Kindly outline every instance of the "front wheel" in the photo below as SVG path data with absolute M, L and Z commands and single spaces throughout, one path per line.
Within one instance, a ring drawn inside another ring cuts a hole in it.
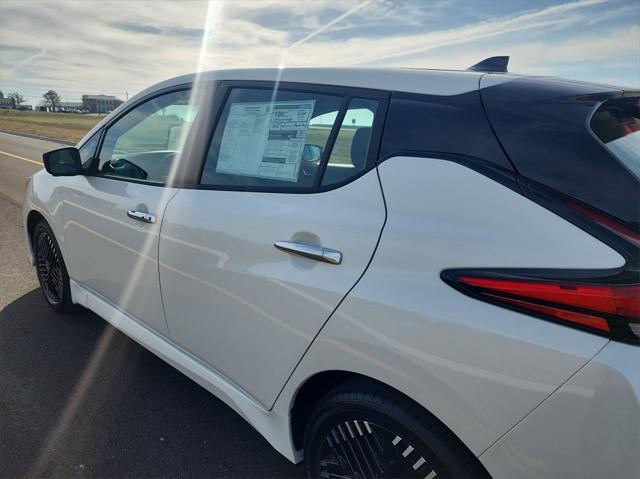
M 383 385 L 367 381 L 353 381 L 328 394 L 316 407 L 306 429 L 304 453 L 308 477 L 353 479 L 376 478 L 408 478 L 423 479 L 446 478 L 489 478 L 488 474 L 473 454 L 439 421 L 416 403 L 398 392 Z
M 47 302 L 55 311 L 62 312 L 70 312 L 73 306 L 71 299 L 70 286 L 68 273 L 57 242 L 51 229 L 45 221 L 41 220 L 34 228 L 32 237 L 32 241 L 36 265 L 37 276 L 44 296 Z

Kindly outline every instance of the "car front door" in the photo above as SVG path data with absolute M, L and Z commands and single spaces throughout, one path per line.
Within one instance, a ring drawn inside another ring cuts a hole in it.
M 160 238 L 160 276 L 166 315 L 172 339 L 267 408 L 271 406 L 293 369 L 330 315 L 363 273 L 374 252 L 386 216 L 375 164 L 387 102 L 385 93 L 337 90 L 328 88 L 281 84 L 277 93 L 267 87 L 228 84 L 218 88 L 221 110 L 197 187 L 181 189 L 167 206 Z
M 197 108 L 189 102 L 190 90 L 179 90 L 156 96 L 135 106 L 106 128 L 96 155 L 88 166 L 88 175 L 70 178 L 66 189 L 64 207 L 64 234 L 65 246 L 70 258 L 70 277 L 101 297 L 162 334 L 168 334 L 159 288 L 157 257 L 159 232 L 164 208 L 177 189 L 166 187 L 172 168 L 182 151 L 182 146 L 193 122 Z

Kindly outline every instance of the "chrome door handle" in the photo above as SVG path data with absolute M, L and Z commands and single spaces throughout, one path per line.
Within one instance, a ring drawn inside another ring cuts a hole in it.
M 156 224 L 156 216 L 150 213 L 130 210 L 126 212 L 128 217 L 138 221 L 152 224 Z
M 336 265 L 341 264 L 342 258 L 342 253 L 336 250 L 294 242 L 284 241 L 276 241 L 273 245 L 277 248 L 288 253 L 301 256 L 320 261 Z

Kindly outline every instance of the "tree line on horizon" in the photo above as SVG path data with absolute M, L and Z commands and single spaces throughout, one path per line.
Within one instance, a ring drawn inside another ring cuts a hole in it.
M 60 105 L 61 101 L 59 94 L 53 90 L 48 90 L 43 96 L 46 104 L 54 109 Z M 8 98 L 12 103 L 12 108 L 18 109 L 21 104 L 25 102 L 24 97 L 20 93 L 16 92 L 8 93 L 6 97 L 2 91 L 0 91 L 0 99 Z

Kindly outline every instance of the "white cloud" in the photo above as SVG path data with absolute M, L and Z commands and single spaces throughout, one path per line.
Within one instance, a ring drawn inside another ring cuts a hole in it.
M 362 65 L 378 64 L 382 62 L 389 63 L 398 58 L 406 58 L 435 49 L 474 42 L 482 39 L 504 35 L 525 30 L 537 30 L 558 25 L 578 22 L 585 17 L 578 10 L 600 4 L 607 0 L 580 0 L 574 2 L 558 5 L 540 10 L 478 23 L 457 28 L 410 35 L 397 35 L 386 38 L 350 38 L 340 46 L 341 56 L 327 61 L 337 65 L 346 64 L 351 65 L 355 63 Z M 317 58 L 306 51 L 299 54 L 301 58 Z M 323 46 L 330 49 L 339 45 L 326 42 Z
M 511 53 L 513 69 L 526 72 L 549 74 L 572 74 L 601 79 L 603 64 L 625 70 L 624 78 L 633 78 L 640 71 L 639 6 L 632 0 L 578 0 L 522 12 L 507 13 L 478 21 L 486 12 L 473 9 L 474 3 L 449 0 L 398 3 L 391 0 L 375 0 L 363 6 L 363 0 L 350 2 L 322 0 L 285 2 L 272 0 L 217 3 L 204 56 L 200 56 L 207 15 L 207 2 L 199 0 L 177 2 L 136 0 L 132 1 L 66 1 L 22 2 L 0 0 L 0 89 L 22 91 L 32 103 L 45 91 L 52 88 L 75 100 L 83 93 L 131 94 L 157 81 L 196 70 L 200 66 L 205 69 L 278 65 L 286 48 L 286 66 L 362 65 L 373 66 L 414 66 L 444 68 L 464 68 L 486 56 Z M 466 24 L 452 28 L 454 13 L 465 12 Z M 617 73 L 607 76 L 615 80 Z

